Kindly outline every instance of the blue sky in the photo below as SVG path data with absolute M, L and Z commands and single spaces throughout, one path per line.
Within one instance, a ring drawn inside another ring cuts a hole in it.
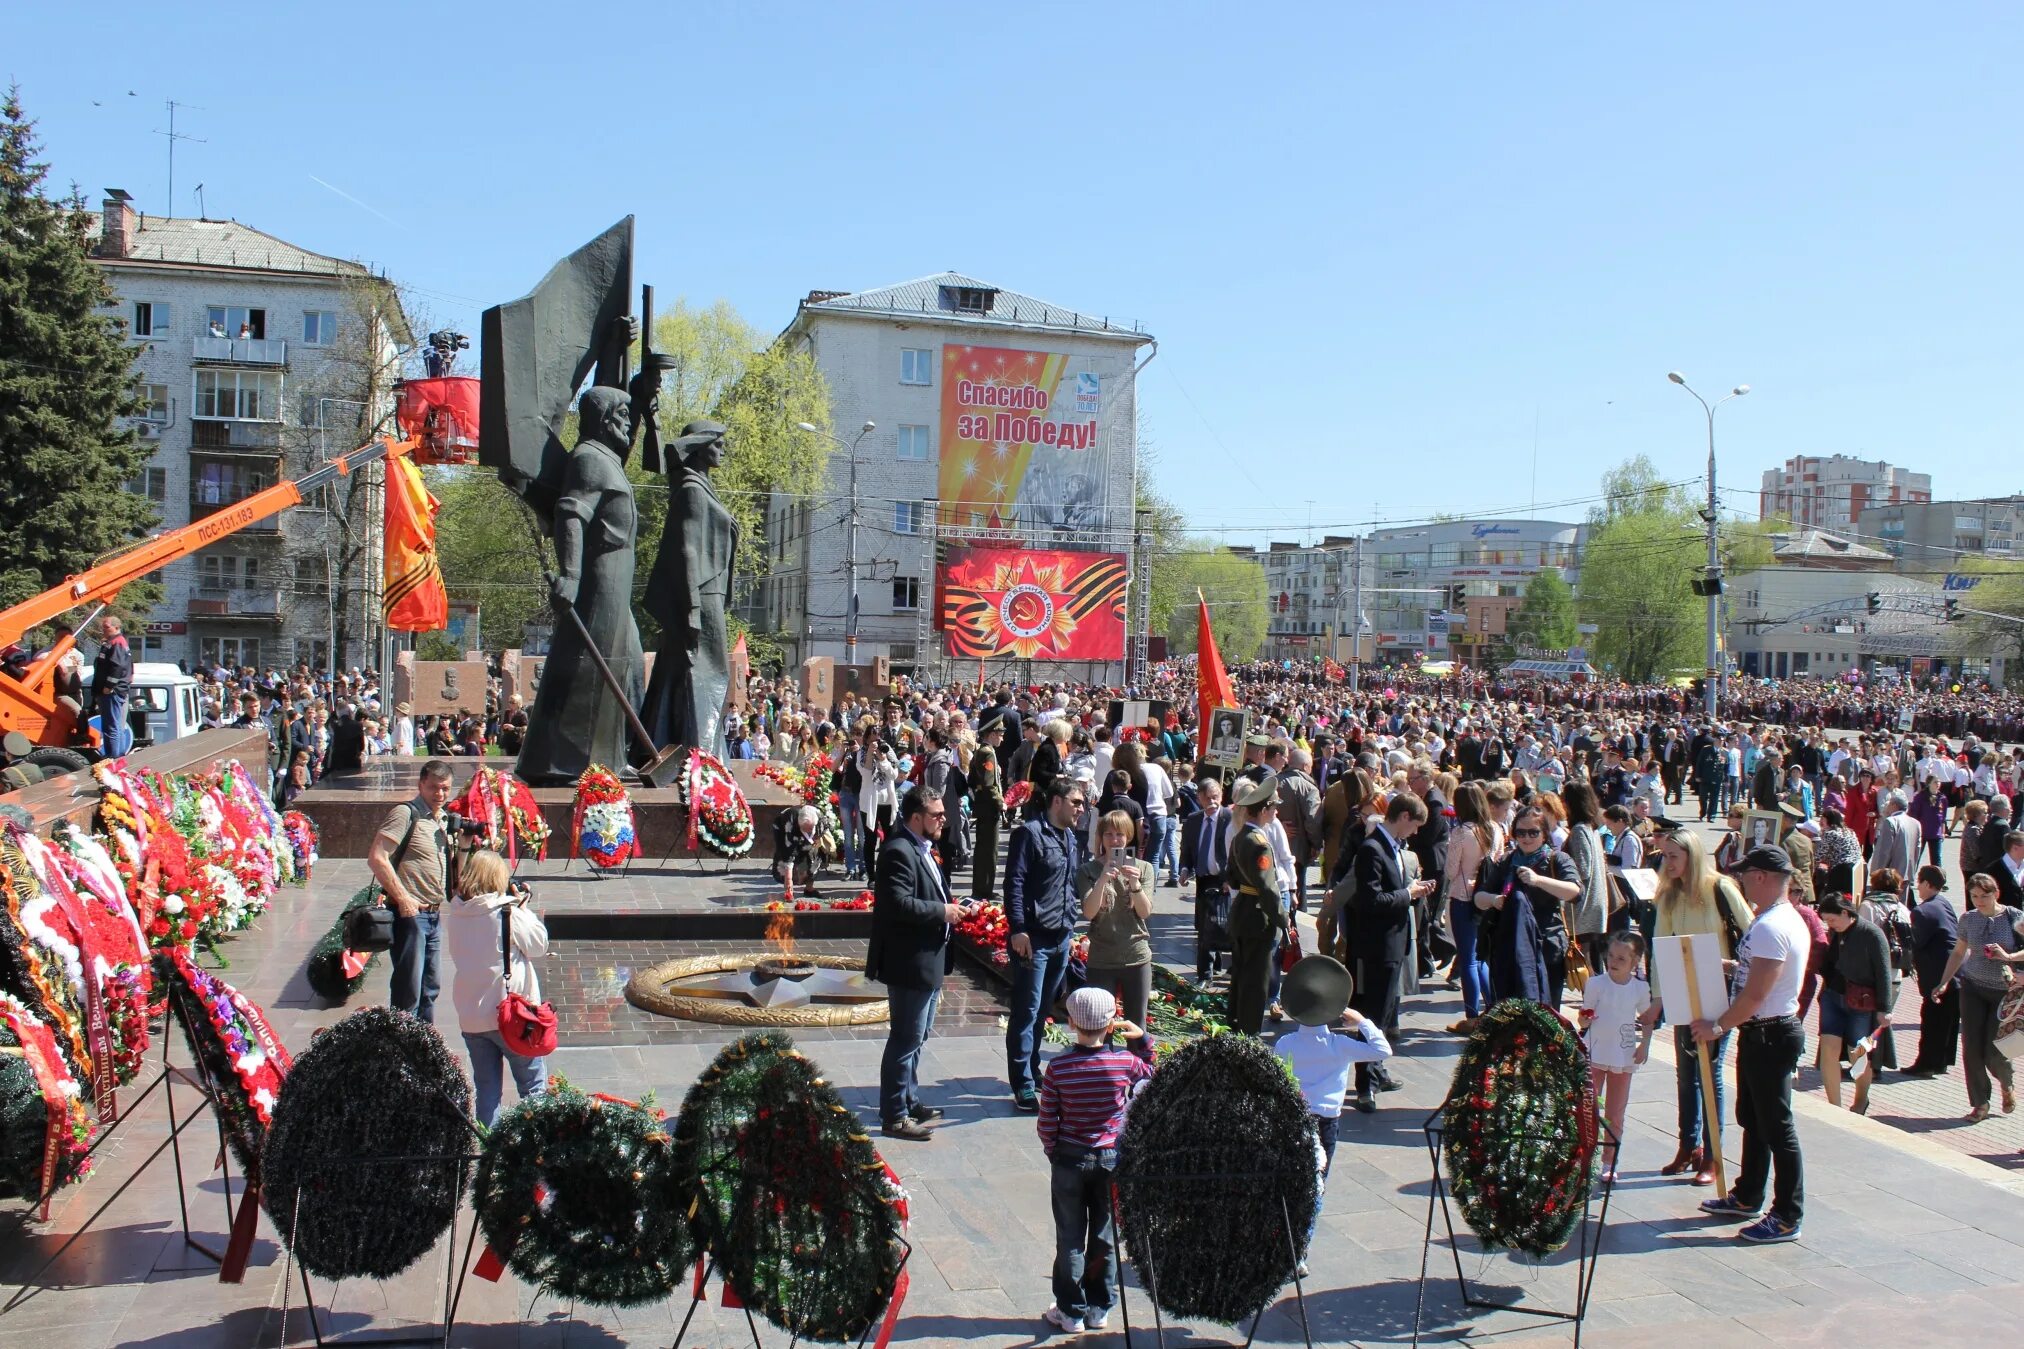
M 1663 377 L 1678 367 L 1705 393 L 1752 384 L 1719 418 L 1723 484 L 1754 492 L 1761 470 L 1794 453 L 1860 453 L 1932 472 L 1941 496 L 2018 491 L 2020 236 L 2023 11 L 2011 5 L 1064 5 L 687 5 L 563 9 L 514 2 L 487 7 L 38 5 L 10 16 L 6 67 L 40 128 L 58 182 L 127 187 L 153 213 L 165 205 L 165 98 L 197 106 L 179 116 L 178 214 L 201 180 L 208 208 L 318 250 L 370 260 L 416 291 L 428 320 L 475 330 L 481 307 L 522 294 L 555 258 L 629 210 L 640 217 L 640 275 L 665 296 L 728 300 L 765 329 L 783 325 L 807 289 L 862 289 L 952 267 L 1087 312 L 1141 319 L 1161 343 L 1139 391 L 1160 487 L 1201 525 L 1243 541 L 1461 510 L 1521 508 L 1590 496 L 1603 469 L 1639 451 L 1676 479 L 1699 478 L 1705 455 L 1700 409 Z M 655 15 L 603 34 L 567 23 L 593 13 Z

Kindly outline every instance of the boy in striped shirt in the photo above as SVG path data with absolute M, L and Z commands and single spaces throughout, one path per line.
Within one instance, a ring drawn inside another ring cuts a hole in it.
M 1105 988 L 1085 987 L 1070 995 L 1066 1007 L 1077 1044 L 1048 1061 L 1042 1078 L 1037 1126 L 1041 1144 L 1052 1165 L 1052 1197 L 1057 1243 L 1053 1272 L 1054 1303 L 1042 1316 L 1047 1325 L 1070 1334 L 1104 1327 L 1115 1296 L 1110 1190 L 1116 1167 L 1116 1147 L 1130 1099 L 1153 1073 L 1152 1043 L 1140 1027 L 1116 1016 L 1116 1000 Z M 1110 1043 L 1113 1032 L 1124 1040 L 1124 1048 Z

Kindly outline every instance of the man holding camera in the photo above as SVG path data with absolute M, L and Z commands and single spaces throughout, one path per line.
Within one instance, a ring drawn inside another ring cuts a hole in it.
M 440 910 L 450 891 L 454 845 L 450 832 L 457 820 L 443 810 L 454 794 L 451 769 L 445 761 L 432 759 L 421 768 L 417 797 L 393 809 L 382 823 L 368 851 L 368 867 L 383 890 L 383 902 L 394 911 L 390 1006 L 432 1023 L 434 1004 L 439 990 Z

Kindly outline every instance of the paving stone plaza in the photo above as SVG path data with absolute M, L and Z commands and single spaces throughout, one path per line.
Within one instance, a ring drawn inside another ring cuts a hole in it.
M 1806 1161 L 1807 1220 L 1799 1243 L 1752 1249 L 1695 1210 L 1705 1192 L 1655 1174 L 1675 1143 L 1669 1041 L 1662 1035 L 1634 1087 L 1622 1177 L 1612 1195 L 1583 1343 L 1642 1345 L 1687 1336 L 1698 1346 L 1841 1344 L 1860 1326 L 1918 1333 L 1925 1342 L 1995 1343 L 2023 1291 L 2024 1127 L 2015 1115 L 1965 1127 L 1959 1074 L 1922 1083 L 1887 1074 L 1867 1119 L 1828 1109 L 1807 1071 L 1798 1114 Z M 1047 1172 L 1029 1117 L 1014 1114 L 1006 1097 L 998 989 L 980 969 L 958 970 L 952 1006 L 924 1054 L 928 1097 L 949 1111 L 930 1143 L 882 1141 L 912 1200 L 911 1290 L 893 1342 L 913 1346 L 1043 1343 L 1053 1238 Z M 159 1094 L 122 1126 L 89 1180 L 61 1192 L 50 1223 L 12 1207 L 0 1245 L 12 1308 L 0 1317 L 0 1347 L 275 1345 L 294 1344 L 312 1341 L 299 1282 L 284 1288 L 283 1253 L 264 1218 L 244 1282 L 221 1285 L 214 1264 L 183 1246 L 169 1157 L 144 1170 L 33 1290 L 20 1283 L 129 1178 L 166 1133 Z M 1403 1090 L 1381 1096 L 1377 1115 L 1347 1114 L 1304 1289 L 1307 1325 L 1316 1344 L 1401 1344 L 1413 1339 L 1431 1176 L 1422 1124 L 1441 1099 L 1460 1042 L 1439 1030 L 1459 1014 L 1459 995 L 1438 989 L 1410 1003 L 1400 1044 Z M 588 1089 L 677 1101 L 729 1034 L 712 1026 L 662 1030 L 622 1000 L 632 963 L 703 949 L 666 943 L 558 941 L 545 970 L 564 1022 L 552 1070 Z M 226 977 L 267 1007 L 277 1030 L 297 1052 L 345 1010 L 321 1006 L 303 981 L 303 956 L 336 907 L 363 882 L 363 862 L 325 861 L 307 891 L 287 890 L 255 928 L 228 944 Z M 464 1281 L 455 1345 L 669 1345 L 689 1301 L 619 1313 L 559 1305 L 511 1281 Z M 394 1281 L 315 1287 L 326 1335 L 420 1329 L 443 1308 L 442 1249 Z M 1425 1342 L 1568 1344 L 1572 1328 L 1540 1318 L 1464 1306 L 1445 1241 L 1434 1247 L 1420 1328 Z M 729 878 L 684 867 L 598 882 L 550 863 L 533 869 L 538 893 L 553 906 L 627 903 L 626 895 L 719 893 L 744 898 L 763 887 L 753 862 Z M 1481 1297 L 1566 1308 L 1573 1297 L 1573 1246 L 1541 1265 L 1485 1255 L 1465 1236 L 1460 1264 Z M 801 1041 L 857 1110 L 871 1112 L 882 1034 L 812 1031 Z M 208 1122 L 184 1134 L 192 1232 L 214 1247 L 225 1237 L 225 1205 Z M 743 1313 L 718 1306 L 715 1286 L 687 1341 L 708 1346 L 750 1343 Z M 1189 918 L 1175 891 L 1161 890 L 1154 921 L 1161 957 L 1184 969 Z M 1259 1344 L 1301 1343 L 1300 1308 L 1289 1287 L 1257 1328 Z M 1244 1327 L 1168 1326 L 1168 1344 L 1240 1343 Z M 1125 1290 L 1134 1324 L 1151 1331 L 1150 1307 L 1135 1280 Z M 385 996 L 385 961 L 351 1006 Z M 1122 1344 L 1122 1319 L 1083 1341 Z M 1230 1232 L 1231 1242 L 1270 1240 L 1276 1234 Z M 762 1324 L 766 1344 L 786 1336 Z

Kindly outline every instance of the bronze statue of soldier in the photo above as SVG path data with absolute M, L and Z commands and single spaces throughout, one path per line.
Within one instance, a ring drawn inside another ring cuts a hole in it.
M 723 461 L 726 427 L 713 421 L 689 422 L 673 445 L 666 520 L 658 554 L 646 587 L 645 607 L 661 628 L 656 658 L 641 717 L 656 746 L 687 746 L 720 756 L 724 751 L 723 714 L 731 678 L 726 612 L 731 594 L 739 536 L 737 523 L 717 495 L 708 475 Z

